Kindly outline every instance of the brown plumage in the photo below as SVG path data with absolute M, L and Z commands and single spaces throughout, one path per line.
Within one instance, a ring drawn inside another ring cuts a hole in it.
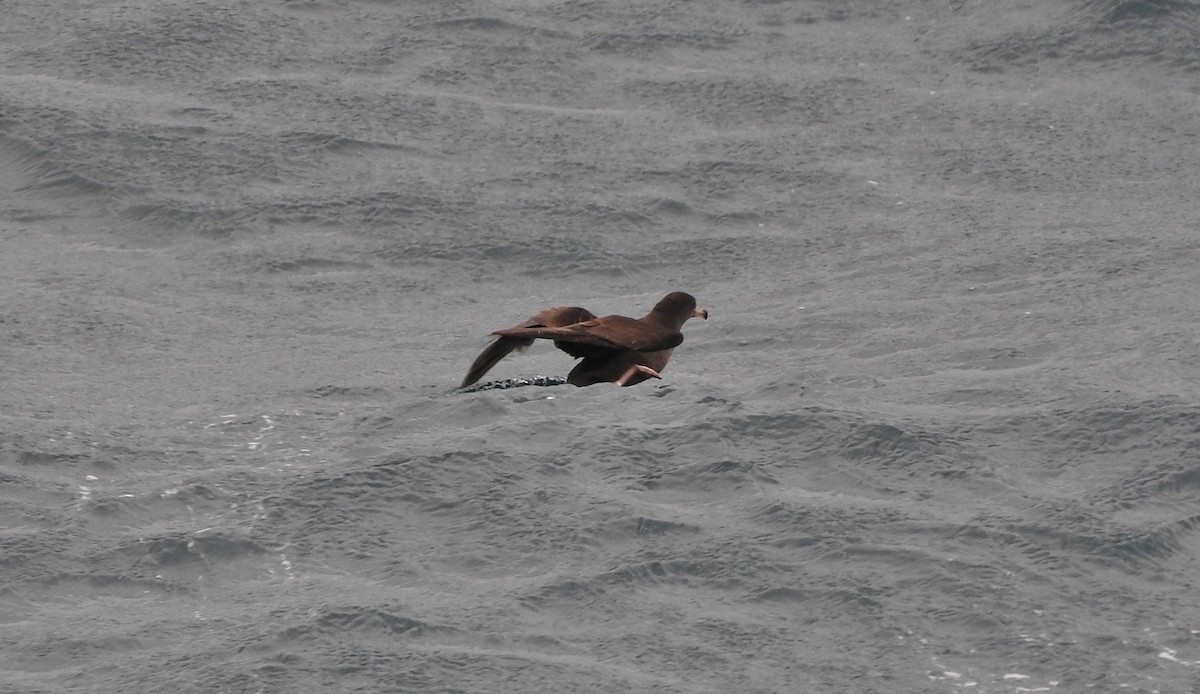
M 559 349 L 581 360 L 568 375 L 568 383 L 582 387 L 602 382 L 614 382 L 622 386 L 634 385 L 650 378 L 659 378 L 674 350 L 684 339 L 679 329 L 691 317 L 707 318 L 707 311 L 698 308 L 692 295 L 675 291 L 661 299 L 647 315 L 639 319 L 613 315 L 598 318 L 585 309 L 577 307 L 557 307 L 542 311 L 516 327 L 493 332 L 498 336 L 479 356 L 472 365 L 461 386 L 466 387 L 476 382 L 503 358 L 516 349 L 528 347 L 537 339 L 551 339 Z

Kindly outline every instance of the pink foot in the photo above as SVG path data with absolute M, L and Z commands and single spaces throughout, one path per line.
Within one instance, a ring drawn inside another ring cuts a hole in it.
M 633 376 L 639 372 L 649 377 L 657 379 L 662 379 L 661 375 L 653 369 L 644 365 L 634 364 L 619 378 L 614 382 L 619 386 L 624 387 Z

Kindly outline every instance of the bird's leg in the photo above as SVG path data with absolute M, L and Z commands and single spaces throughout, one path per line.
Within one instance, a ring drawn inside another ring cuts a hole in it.
M 634 375 L 639 372 L 656 379 L 662 379 L 661 375 L 653 369 L 647 366 L 639 364 L 636 364 L 629 367 L 615 382 L 618 386 L 625 386 Z

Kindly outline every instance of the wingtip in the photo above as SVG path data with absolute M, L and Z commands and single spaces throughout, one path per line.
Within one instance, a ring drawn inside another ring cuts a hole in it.
M 496 337 L 480 354 L 472 364 L 460 388 L 468 387 L 478 381 L 504 358 L 514 351 L 522 351 L 532 345 L 533 340 L 529 338 L 514 337 L 504 334 L 509 331 L 499 331 L 493 333 Z

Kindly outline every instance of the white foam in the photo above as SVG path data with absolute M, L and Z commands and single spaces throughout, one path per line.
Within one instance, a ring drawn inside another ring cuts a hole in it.
M 1158 657 L 1173 662 L 1189 667 L 1196 666 L 1200 666 L 1200 660 L 1190 661 L 1178 658 L 1175 650 L 1163 646 L 1163 651 L 1159 653 Z
M 279 553 L 281 565 L 283 567 L 287 580 L 294 580 L 296 576 L 291 562 L 283 552 Z

